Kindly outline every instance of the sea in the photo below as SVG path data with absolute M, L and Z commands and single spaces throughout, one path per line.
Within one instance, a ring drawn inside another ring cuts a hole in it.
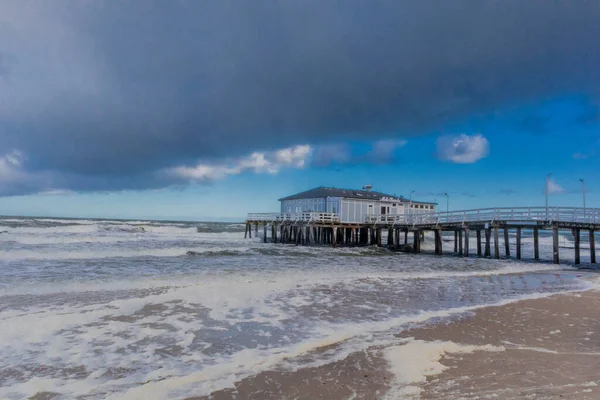
M 392 252 L 380 247 L 308 247 L 263 242 L 260 234 L 245 240 L 243 223 L 220 223 L 0 217 L 0 399 L 182 399 L 209 394 L 266 370 L 292 370 L 329 363 L 371 346 L 390 344 L 398 332 L 423 323 L 435 323 L 481 307 L 588 288 L 582 272 L 569 263 L 571 240 L 567 232 L 561 237 L 563 266 L 542 262 L 464 258 L 452 255 L 453 243 L 445 236 L 444 249 L 448 256 L 433 256 L 433 239 L 427 236 L 420 255 Z M 551 237 L 541 237 L 542 259 L 551 260 Z M 524 238 L 523 258 L 530 261 L 533 257 L 532 239 Z

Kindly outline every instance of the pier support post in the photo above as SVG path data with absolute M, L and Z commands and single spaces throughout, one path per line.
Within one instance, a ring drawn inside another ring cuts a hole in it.
M 495 259 L 500 259 L 499 240 L 499 235 L 498 228 L 496 225 L 494 228 L 494 247 L 495 253 L 494 255 Z
M 590 262 L 592 263 L 596 263 L 595 241 L 595 233 L 594 229 L 590 229 L 589 232 L 589 236 L 590 256 Z
M 580 264 L 580 228 L 575 228 L 573 234 L 574 232 L 574 238 L 575 244 L 574 242 L 575 248 L 575 263 L 576 265 Z
M 399 246 L 400 242 L 400 229 L 396 228 L 395 230 L 394 239 L 394 244 L 395 246 Z
M 516 230 L 516 256 L 517 260 L 521 260 L 521 227 L 517 227 Z
M 482 252 L 481 233 L 481 229 L 477 229 L 476 231 L 477 247 L 477 256 L 480 257 L 482 256 Z
M 407 244 L 408 242 L 408 229 L 405 229 L 404 232 L 404 244 Z
M 469 255 L 469 229 L 467 226 L 464 231 L 465 235 L 464 244 L 464 257 L 468 257 Z
M 337 243 L 337 227 L 333 227 L 335 228 L 332 228 L 332 247 L 336 247 Z
M 458 231 L 454 231 L 454 253 L 457 253 L 458 251 Z
M 388 234 L 387 243 L 388 247 L 389 247 L 393 246 L 394 234 L 394 230 L 393 228 L 389 228 L 388 230 Z
M 442 236 L 442 232 L 439 228 L 434 231 L 435 241 L 435 254 L 439 255 L 443 255 Z
M 382 247 L 382 228 L 377 228 L 376 231 L 376 237 L 377 245 L 378 247 Z
M 461 256 L 463 255 L 463 232 L 461 228 L 458 232 L 458 255 Z
M 265 222 L 263 225 L 263 243 L 267 243 L 267 225 Z
M 533 230 L 534 242 L 534 259 L 537 261 L 539 261 L 540 257 L 539 252 L 539 228 L 535 227 Z
M 255 235 L 257 238 L 258 234 L 258 223 L 256 223 L 255 226 Z
M 246 224 L 245 227 L 245 235 L 244 237 L 246 240 L 248 232 L 248 226 L 250 225 Z
M 510 258 L 510 251 L 509 234 L 508 229 L 506 226 L 504 229 L 504 235 L 505 253 L 507 258 Z
M 413 230 L 413 246 L 414 250 L 416 253 L 420 253 L 420 231 L 415 230 L 414 232 Z
M 249 223 L 248 225 L 248 235 L 250 236 L 248 236 L 251 240 L 252 236 L 252 227 Z
M 486 240 L 485 247 L 484 257 L 491 257 L 491 230 L 490 228 L 486 228 L 485 231 L 485 236 Z
M 559 234 L 558 227 L 554 225 L 553 230 L 553 263 L 555 264 L 559 264 Z

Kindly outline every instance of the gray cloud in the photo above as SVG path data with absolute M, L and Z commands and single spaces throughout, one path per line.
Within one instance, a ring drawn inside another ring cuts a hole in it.
M 372 140 L 423 133 L 473 114 L 483 113 L 505 104 L 567 93 L 596 94 L 599 88 L 600 54 L 596 40 L 600 35 L 600 3 L 592 1 L 551 2 L 543 0 L 508 0 L 496 2 L 398 0 L 294 1 L 114 1 L 80 2 L 65 0 L 51 1 L 0 2 L 0 154 L 16 148 L 28 156 L 27 173 L 52 175 L 67 189 L 85 190 L 160 187 L 170 182 L 155 171 L 240 156 L 255 150 L 265 151 L 303 143 L 319 144 L 349 139 Z

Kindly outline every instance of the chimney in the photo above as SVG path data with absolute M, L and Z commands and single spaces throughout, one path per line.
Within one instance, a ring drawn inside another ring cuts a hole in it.
M 367 191 L 371 191 L 372 187 L 372 185 L 368 185 L 368 184 L 364 186 L 363 185 L 363 190 Z

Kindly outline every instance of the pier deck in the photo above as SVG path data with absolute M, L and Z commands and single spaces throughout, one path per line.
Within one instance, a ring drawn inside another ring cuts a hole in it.
M 554 207 L 503 207 L 444 212 L 420 213 L 396 215 L 367 215 L 362 223 L 342 221 L 337 213 L 312 212 L 293 214 L 267 213 L 251 213 L 247 216 L 245 237 L 252 237 L 252 226 L 257 234 L 259 226 L 263 226 L 263 240 L 278 243 L 292 243 L 298 245 L 313 245 L 350 246 L 367 245 L 388 246 L 389 248 L 420 253 L 424 232 L 434 232 L 435 254 L 443 255 L 442 236 L 443 232 L 454 232 L 454 253 L 466 257 L 470 256 L 469 242 L 474 233 L 477 243 L 475 251 L 478 256 L 500 258 L 499 231 L 503 229 L 504 241 L 504 252 L 507 259 L 510 255 L 509 229 L 516 231 L 515 245 L 516 251 L 515 257 L 521 260 L 521 246 L 523 231 L 531 231 L 534 241 L 534 259 L 539 261 L 539 232 L 546 230 L 552 231 L 553 241 L 553 263 L 559 264 L 559 230 L 568 230 L 572 232 L 574 240 L 575 264 L 580 264 L 581 231 L 587 232 L 590 251 L 590 263 L 596 263 L 595 242 L 595 232 L 600 229 L 600 208 Z M 382 244 L 383 230 L 387 231 L 387 242 Z M 409 232 L 412 237 L 412 244 L 408 242 Z

